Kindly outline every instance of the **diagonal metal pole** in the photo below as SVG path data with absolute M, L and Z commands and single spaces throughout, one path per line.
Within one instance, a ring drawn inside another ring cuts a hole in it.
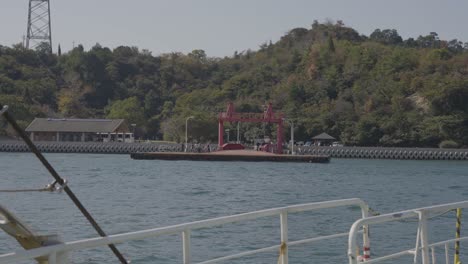
M 14 129 L 24 141 L 46 168 L 52 176 L 53 176 L 57 183 L 61 185 L 63 189 L 78 208 L 91 224 L 100 236 L 105 237 L 106 235 L 105 233 L 87 210 L 83 205 L 78 199 L 72 191 L 65 183 L 65 182 L 41 153 L 19 125 L 18 125 L 13 117 L 9 115 L 8 110 L 8 106 L 4 106 L 0 111 L 0 115 L 2 115 L 5 119 Z M 115 246 L 114 244 L 110 244 L 108 245 L 112 251 L 123 264 L 128 264 L 127 260 L 123 256 Z

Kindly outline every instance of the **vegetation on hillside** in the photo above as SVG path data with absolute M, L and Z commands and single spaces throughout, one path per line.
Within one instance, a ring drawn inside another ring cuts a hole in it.
M 133 47 L 121 46 L 112 50 L 97 44 L 86 52 L 81 45 L 60 56 L 47 53 L 48 48 L 43 46 L 34 51 L 25 49 L 20 45 L 10 47 L 0 46 L 0 103 L 10 105 L 13 114 L 24 127 L 35 117 L 124 118 L 137 125 L 138 136 L 146 138 L 184 141 L 185 117 L 196 116 L 190 123 L 190 137 L 199 141 L 217 141 L 217 113 L 225 110 L 228 101 L 234 102 L 238 111 L 261 112 L 266 102 L 272 102 L 275 109 L 283 112 L 296 125 L 295 139 L 306 140 L 324 131 L 349 145 L 372 146 L 403 146 L 436 147 L 443 142 L 451 142 L 450 146 L 468 146 L 468 44 L 455 40 L 440 40 L 436 33 L 403 40 L 395 29 L 377 29 L 369 36 L 364 36 L 340 22 L 320 24 L 315 20 L 310 29 L 294 28 L 275 43 L 264 43 L 255 51 L 235 52 L 231 57 L 219 58 L 208 57 L 203 50 L 195 50 L 188 54 L 174 53 L 153 56 L 151 52 Z M 241 130 L 244 141 L 262 137 L 264 133 L 275 138 L 273 126 L 257 124 L 242 124 Z M 13 133 L 4 124 L 0 134 Z M 237 124 L 231 124 L 233 132 Z

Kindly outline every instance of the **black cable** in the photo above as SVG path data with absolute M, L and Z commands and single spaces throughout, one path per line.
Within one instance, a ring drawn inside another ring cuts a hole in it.
M 23 139 L 30 149 L 42 163 L 54 178 L 58 184 L 60 184 L 73 202 L 87 219 L 101 237 L 107 236 L 105 233 L 87 210 L 78 199 L 69 187 L 65 183 L 64 179 L 60 177 L 60 176 L 33 143 L 23 130 L 16 122 L 14 118 L 10 116 L 6 108 L 4 106 L 0 111 L 0 112 L 7 121 L 14 129 L 19 135 Z M 117 257 L 121 263 L 125 264 L 129 263 L 117 249 L 114 244 L 109 244 L 108 246 Z

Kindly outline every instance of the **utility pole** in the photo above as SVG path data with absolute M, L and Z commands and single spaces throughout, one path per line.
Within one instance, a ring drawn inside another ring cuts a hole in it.
M 184 152 L 187 152 L 188 146 L 188 122 L 190 119 L 194 119 L 194 116 L 190 116 L 186 118 L 185 123 L 185 148 Z
M 288 123 L 289 123 L 291 130 L 291 155 L 295 155 L 294 146 L 294 122 L 292 120 L 284 119 L 286 118 L 282 119 L 287 122 Z
M 49 0 L 29 0 L 29 5 L 28 18 L 26 40 L 26 49 L 33 49 L 37 47 L 42 43 L 48 43 L 50 53 L 52 53 L 52 38 L 51 29 L 50 8 L 50 4 Z

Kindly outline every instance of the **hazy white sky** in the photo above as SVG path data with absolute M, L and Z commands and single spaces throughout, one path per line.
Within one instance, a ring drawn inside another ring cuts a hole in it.
M 387 29 L 397 29 L 403 38 L 425 35 L 432 31 L 437 32 L 441 39 L 457 39 L 468 42 L 468 17 L 465 12 L 468 8 L 468 1 L 464 0 L 305 0 L 238 0 L 234 1 L 222 0 L 126 0 L 51 0 L 53 46 L 55 51 L 59 42 L 64 52 L 73 46 L 82 43 L 87 50 L 96 43 L 112 48 L 122 45 L 134 46 L 152 51 L 154 55 L 173 51 L 188 52 L 194 49 L 204 49 L 209 56 L 230 56 L 237 50 L 258 49 L 259 45 L 269 40 L 276 41 L 289 30 L 296 27 L 309 28 L 315 18 L 322 23 L 326 19 L 343 20 L 345 24 L 354 28 L 361 34 L 369 35 L 376 28 Z M 28 0 L 1 0 L 0 15 L 0 45 L 10 46 L 21 41 L 26 32 Z

